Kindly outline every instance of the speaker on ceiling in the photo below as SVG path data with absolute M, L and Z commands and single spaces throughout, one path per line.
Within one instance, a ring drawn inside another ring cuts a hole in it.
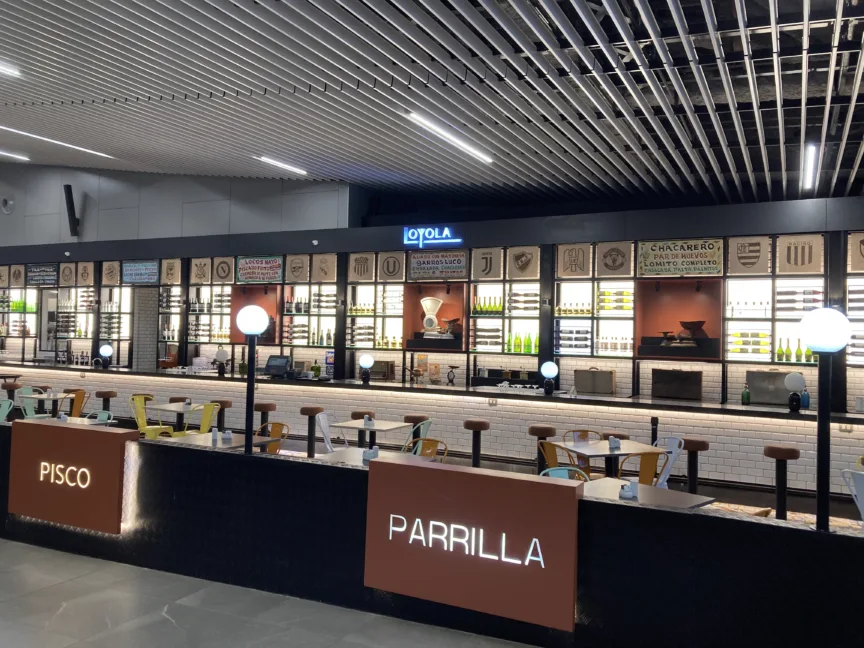
M 70 236 L 75 237 L 79 237 L 79 226 L 80 222 L 76 214 L 71 184 L 64 184 L 63 186 Z

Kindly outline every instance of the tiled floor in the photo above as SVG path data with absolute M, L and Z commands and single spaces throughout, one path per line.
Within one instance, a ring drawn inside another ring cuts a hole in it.
M 0 646 L 12 648 L 245 648 L 360 648 L 364 647 L 469 648 L 518 648 L 516 644 L 299 599 L 139 568 L 0 540 Z

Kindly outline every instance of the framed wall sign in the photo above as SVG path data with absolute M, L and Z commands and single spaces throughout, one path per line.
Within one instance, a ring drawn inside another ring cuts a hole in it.
M 0 266 L 0 288 L 5 288 L 9 287 L 9 266 Z
M 643 277 L 650 276 L 656 277 L 669 276 L 715 276 L 723 274 L 723 239 L 695 239 L 691 240 L 645 241 L 639 242 L 638 249 L 637 276 Z
M 94 262 L 78 262 L 77 267 L 77 285 L 82 287 L 93 286 L 94 284 Z
M 15 288 L 23 288 L 25 285 L 25 265 L 12 265 L 10 268 L 10 287 Z
M 629 277 L 633 275 L 632 251 L 634 244 L 630 241 L 623 241 L 619 242 L 604 242 L 596 244 L 596 277 Z
M 311 280 L 314 282 L 329 283 L 336 283 L 337 258 L 337 254 L 312 254 Z
M 472 250 L 472 279 L 476 281 L 487 280 L 495 280 L 499 281 L 503 279 L 503 248 L 480 248 Z
M 75 286 L 76 278 L 76 263 L 60 263 L 59 284 L 60 287 L 71 287 Z
M 177 259 L 163 259 L 161 262 L 161 283 L 164 285 L 179 285 L 181 282 L 181 262 L 179 258 Z
M 423 280 L 446 279 L 452 280 L 467 279 L 468 275 L 468 255 L 466 250 L 443 250 L 439 251 L 418 251 L 409 253 L 408 279 L 412 281 Z
M 102 285 L 116 286 L 120 284 L 121 278 L 121 265 L 119 261 L 107 261 L 102 264 Z
M 378 254 L 378 280 L 382 282 L 400 282 L 405 280 L 405 252 L 383 252 Z
M 823 237 L 819 233 L 810 235 L 782 236 L 777 236 L 777 274 L 822 274 L 823 268 Z
M 234 257 L 215 257 L 213 260 L 212 274 L 213 272 L 213 282 L 223 284 L 233 283 L 234 275 L 235 260 Z
M 159 281 L 159 262 L 155 260 L 150 261 L 140 261 L 128 262 L 124 261 L 122 264 L 122 283 L 136 285 L 158 285 Z
M 864 232 L 854 232 L 849 235 L 848 247 L 849 251 L 849 268 L 850 272 L 864 272 Z
M 590 243 L 578 243 L 578 244 L 557 245 L 557 256 L 556 273 L 558 278 L 576 278 L 591 277 L 592 271 L 592 247 Z
M 374 281 L 375 261 L 375 252 L 369 252 L 367 253 L 353 253 L 349 255 L 349 259 L 348 278 L 349 282 L 369 282 Z
M 309 261 L 310 257 L 307 253 L 302 255 L 290 255 L 286 256 L 285 269 L 285 279 L 286 283 L 305 282 L 309 281 L 309 274 L 310 270 Z
M 26 285 L 31 286 L 57 286 L 59 279 L 59 268 L 58 264 L 46 263 L 44 264 L 27 264 L 26 269 Z
M 208 284 L 211 282 L 212 268 L 212 260 L 209 258 L 192 258 L 190 264 L 190 276 L 189 280 L 190 284 L 195 285 Z
M 256 256 L 254 257 L 238 257 L 236 264 L 236 279 L 237 283 L 263 283 L 270 284 L 283 282 L 283 256 Z
M 530 247 L 516 247 L 508 248 L 507 253 L 508 257 L 507 272 L 508 279 L 513 280 L 531 280 L 539 278 L 540 270 L 540 250 L 539 246 L 532 246 Z
M 727 272 L 731 275 L 746 275 L 771 274 L 771 260 L 772 240 L 770 236 L 760 236 L 758 237 L 737 237 L 728 239 L 728 251 Z

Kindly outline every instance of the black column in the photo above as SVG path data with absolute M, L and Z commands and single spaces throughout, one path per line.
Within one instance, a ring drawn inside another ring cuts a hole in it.
M 540 245 L 540 305 L 539 328 L 540 341 L 538 359 L 538 369 L 543 363 L 554 360 L 554 303 L 555 277 L 556 246 L 551 244 Z
M 830 476 L 831 452 L 830 429 L 831 403 L 827 396 L 832 388 L 832 362 L 836 354 L 828 353 L 819 353 L 818 379 L 818 392 L 816 456 L 816 491 L 817 503 L 816 526 L 817 530 L 829 531 L 830 501 Z
M 189 302 L 189 287 L 191 264 L 191 258 L 183 258 L 181 261 L 181 281 L 180 285 L 181 293 L 181 298 L 183 305 L 180 315 L 180 323 L 178 331 L 178 363 L 185 365 L 190 365 L 191 363 L 188 357 L 188 342 Z M 212 303 L 212 292 L 211 294 L 211 305 Z
M 825 266 L 827 279 L 826 306 L 835 307 L 846 314 L 847 248 L 848 234 L 844 231 L 836 231 L 825 234 L 825 245 L 826 257 Z M 846 354 L 845 349 L 833 355 L 831 381 L 831 396 L 830 403 L 832 412 L 846 413 L 847 407 L 847 387 Z M 822 395 L 821 386 L 818 396 L 821 403 Z
M 346 378 L 347 352 L 347 300 L 349 257 L 349 253 L 337 253 L 337 259 L 336 308 L 334 336 L 333 344 L 334 348 L 334 379 L 341 380 Z M 351 366 L 353 367 L 353 360 Z
M 249 359 L 247 374 L 247 387 L 245 417 L 245 454 L 252 454 L 252 438 L 254 434 L 254 412 L 255 390 L 255 373 L 256 375 L 255 359 L 257 336 L 247 336 Z
M 93 263 L 94 275 L 93 280 L 94 300 L 93 329 L 91 343 L 91 367 L 93 359 L 100 357 L 99 350 L 102 343 L 100 334 L 101 328 L 101 302 L 102 298 L 101 287 L 101 263 Z M 118 362 L 118 358 L 119 348 L 117 348 L 109 361 Z M 76 287 L 77 285 L 77 265 L 76 267 Z M 113 340 L 105 340 L 111 343 L 113 348 Z M 55 343 L 55 350 L 60 348 Z

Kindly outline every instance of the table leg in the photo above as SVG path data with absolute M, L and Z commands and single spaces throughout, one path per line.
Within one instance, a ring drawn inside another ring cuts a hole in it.
M 175 431 L 179 432 L 184 429 L 185 418 L 183 414 L 178 413 L 176 416 L 176 427 Z
M 36 412 L 39 414 L 43 414 L 46 413 L 45 402 L 44 400 L 40 400 L 38 401 L 37 402 L 37 408 Z
M 472 435 L 472 467 L 480 467 L 481 442 L 481 431 L 475 430 Z
M 366 431 L 362 429 L 358 431 L 358 448 L 366 448 Z
M 776 460 L 776 509 L 775 518 L 779 520 L 787 520 L 787 461 L 783 460 Z
M 538 475 L 544 471 L 547 467 L 546 463 L 545 458 L 542 452 L 540 443 L 547 439 L 539 439 L 537 446 L 537 473 Z
M 307 432 L 307 456 L 314 459 L 316 450 L 316 421 L 315 417 L 308 417 Z
M 102 401 L 102 407 L 103 411 L 110 411 L 111 407 L 110 400 L 112 399 L 108 398 L 103 398 Z
M 52 401 L 52 405 L 51 412 L 52 418 L 57 418 L 59 413 L 59 406 L 60 402 L 58 400 L 54 400 Z
M 605 473 L 607 477 L 617 478 L 619 470 L 619 456 L 612 456 L 610 457 L 605 457 Z
M 74 402 L 74 397 L 70 397 L 68 400 L 68 406 L 69 404 L 68 411 L 68 416 L 72 416 L 73 412 Z
M 370 430 L 369 433 L 369 448 L 370 448 L 374 447 L 377 443 L 377 431 L 375 430 Z
M 688 456 L 687 461 L 688 469 L 687 480 L 688 492 L 692 494 L 696 494 L 698 490 L 698 452 L 692 451 L 688 451 Z
M 220 432 L 225 430 L 225 410 L 222 408 L 220 408 L 217 414 L 217 428 Z

